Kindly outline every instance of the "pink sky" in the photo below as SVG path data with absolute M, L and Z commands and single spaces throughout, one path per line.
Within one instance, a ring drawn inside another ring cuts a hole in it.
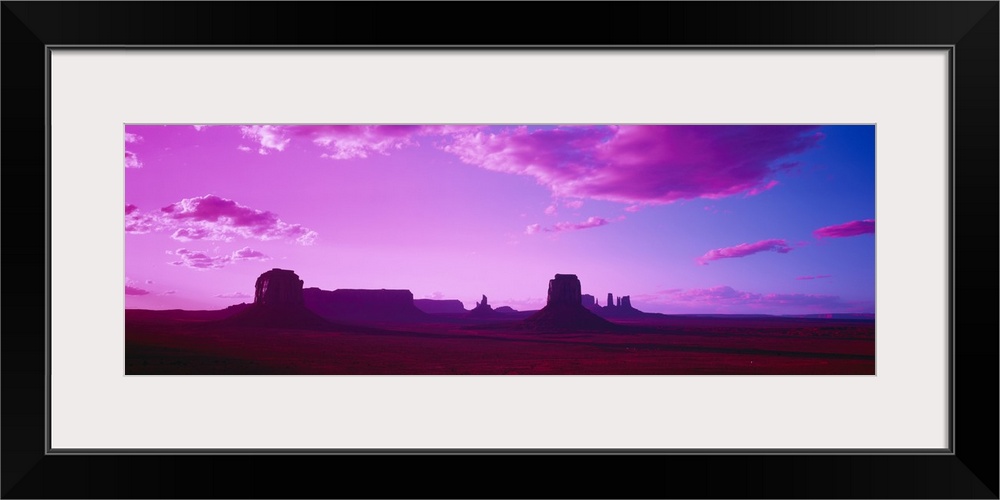
M 493 305 L 527 309 L 542 307 L 548 281 L 555 273 L 578 274 L 585 293 L 631 295 L 634 306 L 651 312 L 799 314 L 833 312 L 874 312 L 874 127 L 865 126 L 442 126 L 296 126 L 266 125 L 128 125 L 124 136 L 126 262 L 125 305 L 130 308 L 216 309 L 252 299 L 255 277 L 273 267 L 295 270 L 310 288 L 409 288 L 415 297 L 461 299 L 469 309 L 485 293 Z

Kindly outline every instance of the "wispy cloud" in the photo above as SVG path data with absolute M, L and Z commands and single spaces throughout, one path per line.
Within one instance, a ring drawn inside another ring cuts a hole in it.
M 840 311 L 861 312 L 870 312 L 874 303 L 861 301 L 854 302 L 848 301 L 836 295 L 786 293 L 761 293 L 737 290 L 729 286 L 718 286 L 708 288 L 674 289 L 633 296 L 633 301 L 664 306 L 673 306 L 679 311 L 725 313 L 748 312 L 757 312 L 769 314 L 790 314 L 806 312 L 836 312 Z
M 730 258 L 740 258 L 761 252 L 770 251 L 781 253 L 789 253 L 792 249 L 785 240 L 779 239 L 772 239 L 749 243 L 743 243 L 735 246 L 716 249 L 711 250 L 696 260 L 701 265 L 706 265 L 712 261 Z
M 138 287 L 135 281 L 126 277 L 124 286 L 126 295 L 131 295 L 135 296 L 148 295 L 150 292 L 147 290 Z
M 631 204 L 664 204 L 686 199 L 703 198 L 716 199 L 738 194 L 755 195 L 774 187 L 778 184 L 772 177 L 777 172 L 794 166 L 782 159 L 815 147 L 822 138 L 817 127 L 786 126 L 578 126 L 547 128 L 517 127 L 498 133 L 479 131 L 455 135 L 443 149 L 456 155 L 465 163 L 496 171 L 531 176 L 558 196 L 607 200 Z
M 249 247 L 245 247 L 233 252 L 231 256 L 233 261 L 256 260 L 270 260 L 270 257 L 259 251 L 253 250 Z
M 142 168 L 143 164 L 133 152 L 125 150 L 124 157 L 124 162 L 125 168 Z
M 224 267 L 228 264 L 243 261 L 261 261 L 270 260 L 270 257 L 261 252 L 252 249 L 248 247 L 245 247 L 226 255 L 217 255 L 211 256 L 204 252 L 194 251 L 182 248 L 172 252 L 168 251 L 167 254 L 176 256 L 179 259 L 170 263 L 173 265 L 181 266 L 198 269 L 216 269 Z
M 294 140 L 306 140 L 322 148 L 324 152 L 321 157 L 336 160 L 364 158 L 374 155 L 386 155 L 405 148 L 419 145 L 418 138 L 422 136 L 429 138 L 432 142 L 455 134 L 478 130 L 483 127 L 473 126 L 427 126 L 405 125 L 309 125 L 287 126 L 254 125 L 241 127 L 242 136 L 257 143 L 259 154 L 268 154 L 275 151 L 281 152 Z
M 537 223 L 527 226 L 525 234 L 536 234 L 540 232 L 559 232 L 579 230 L 603 226 L 612 223 L 609 220 L 601 217 L 592 216 L 581 222 L 560 222 L 550 226 L 544 227 Z
M 159 228 L 160 224 L 155 215 L 147 214 L 139 211 L 137 206 L 130 204 L 126 204 L 125 209 L 125 232 L 129 234 L 146 234 Z
M 183 248 L 180 248 L 170 254 L 177 256 L 179 260 L 171 262 L 172 265 L 185 267 L 202 270 L 222 268 L 231 261 L 231 255 L 215 256 L 210 256 L 203 252 L 194 251 Z
M 217 298 L 235 299 L 239 299 L 252 298 L 252 295 L 246 293 L 240 292 L 232 292 L 234 293 L 229 293 L 216 295 Z
M 813 234 L 817 238 L 839 238 L 856 236 L 866 234 L 871 234 L 875 232 L 875 219 L 867 219 L 853 221 L 841 224 L 828 226 L 815 230 Z
M 242 126 L 240 128 L 243 138 L 251 140 L 259 144 L 258 153 L 264 155 L 268 154 L 270 150 L 283 151 L 291 139 L 285 136 L 283 128 L 279 126 L 264 125 Z
M 143 137 L 137 134 L 125 132 L 124 136 L 125 142 L 128 143 L 135 143 L 144 141 Z
M 815 276 L 800 276 L 795 279 L 798 280 L 807 280 L 824 279 L 829 278 L 832 276 L 830 275 L 817 275 Z
M 176 229 L 172 237 L 180 241 L 203 240 L 220 240 L 229 241 L 235 236 L 264 240 L 283 240 L 292 241 L 305 245 L 312 244 L 318 235 L 313 231 L 298 224 L 290 224 L 281 220 L 272 212 L 255 209 L 238 203 L 232 200 L 209 194 L 204 196 L 185 199 L 162 208 L 158 221 L 162 224 Z

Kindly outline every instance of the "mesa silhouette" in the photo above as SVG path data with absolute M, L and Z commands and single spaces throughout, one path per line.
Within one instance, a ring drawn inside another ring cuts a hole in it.
M 260 274 L 255 283 L 254 301 L 215 311 L 153 310 L 125 310 L 125 373 L 131 375 L 154 374 L 356 374 L 411 375 L 500 374 L 593 374 L 874 374 L 874 320 L 761 316 L 706 316 L 645 313 L 633 307 L 629 296 L 610 296 L 606 306 L 599 306 L 592 296 L 581 294 L 581 282 L 575 274 L 556 274 L 548 283 L 546 306 L 536 311 L 517 311 L 507 306 L 493 306 L 485 294 L 470 311 L 458 300 L 414 299 L 410 290 L 304 288 L 304 282 L 294 271 L 276 268 Z
M 466 310 L 459 300 L 415 300 L 411 291 L 403 289 L 350 289 L 324 290 L 316 287 L 304 288 L 304 281 L 292 270 L 273 268 L 256 279 L 253 303 L 231 306 L 232 315 L 222 320 L 226 325 L 253 327 L 331 330 L 351 325 L 435 322 L 445 315 L 460 319 L 484 320 L 495 319 L 507 322 L 521 318 L 508 326 L 539 331 L 613 331 L 621 327 L 601 317 L 639 316 L 646 314 L 632 307 L 628 296 L 618 298 L 618 305 L 612 305 L 610 293 L 608 307 L 597 306 L 591 295 L 582 296 L 580 280 L 574 274 L 557 274 L 549 283 L 546 306 L 537 311 L 518 311 L 508 306 L 493 308 L 485 294 L 472 310 Z
M 601 317 L 582 305 L 581 283 L 576 275 L 568 274 L 556 274 L 554 278 L 549 281 L 546 306 L 528 318 L 523 321 L 524 326 L 533 330 L 554 331 L 614 331 L 621 328 Z

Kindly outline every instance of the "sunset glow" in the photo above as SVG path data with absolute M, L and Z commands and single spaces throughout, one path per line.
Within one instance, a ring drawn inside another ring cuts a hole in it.
M 126 125 L 124 131 L 126 308 L 209 310 L 253 300 L 255 278 L 270 268 L 293 269 L 308 286 L 326 289 L 409 289 L 415 298 L 458 299 L 470 310 L 484 293 L 492 305 L 528 310 L 544 307 L 548 280 L 556 273 L 576 274 L 584 292 L 602 299 L 608 292 L 630 296 L 633 306 L 645 312 L 712 314 L 875 313 L 875 126 L 471 125 Z

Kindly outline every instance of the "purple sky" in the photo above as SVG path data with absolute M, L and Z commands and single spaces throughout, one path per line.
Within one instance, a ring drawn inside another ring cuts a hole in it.
M 469 309 L 485 293 L 493 306 L 533 309 L 543 306 L 548 282 L 556 273 L 579 275 L 584 291 L 603 301 L 608 292 L 632 297 L 633 306 L 649 312 L 799 314 L 838 312 L 875 312 L 875 126 L 422 126 L 126 125 L 125 154 L 126 307 L 156 309 L 216 309 L 251 300 L 258 274 L 275 267 L 295 270 L 308 287 L 410 289 L 416 298 L 460 299 Z

